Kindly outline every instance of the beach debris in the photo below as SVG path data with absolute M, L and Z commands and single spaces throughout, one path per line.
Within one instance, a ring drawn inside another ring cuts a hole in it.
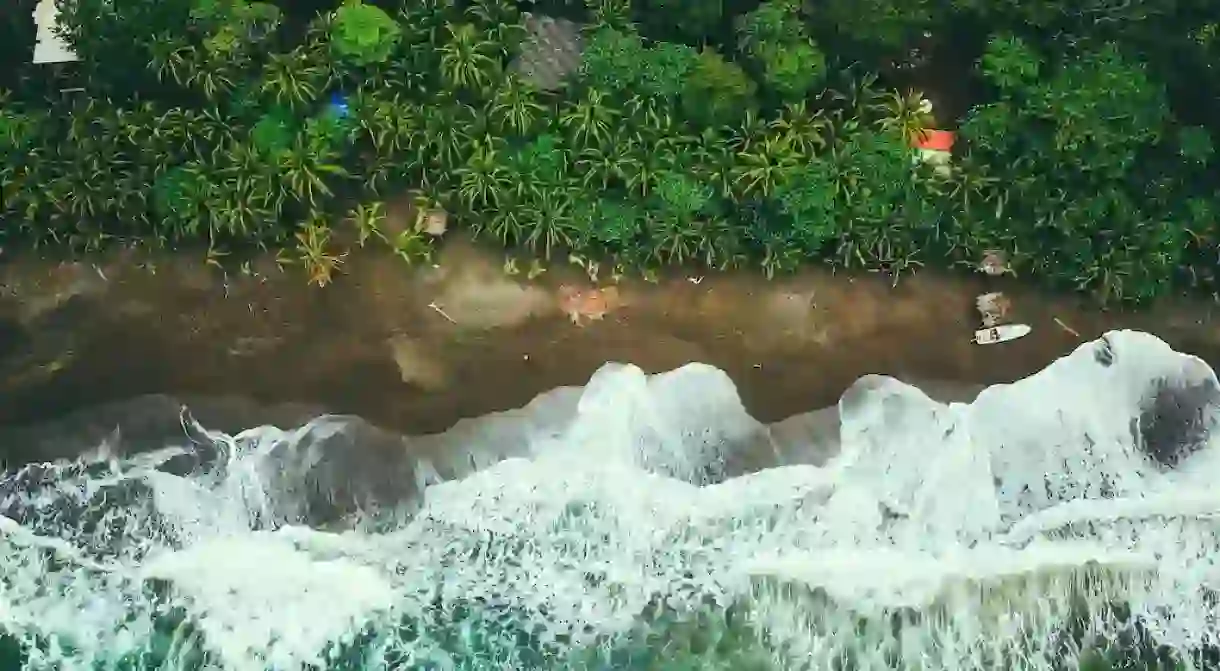
M 982 318 L 982 325 L 986 328 L 997 326 L 1003 323 L 1007 318 L 1012 309 L 1011 300 L 1001 292 L 992 292 L 979 295 L 976 299 L 976 307 Z
M 1025 324 L 1004 324 L 1012 311 L 1012 301 L 1001 292 L 992 292 L 979 295 L 976 299 L 976 307 L 982 318 L 982 328 L 975 331 L 973 341 L 981 345 L 1005 342 L 1025 336 L 1032 331 L 1031 327 Z
M 983 253 L 982 259 L 978 265 L 977 270 L 991 276 L 1001 276 L 1007 274 L 1016 275 L 1011 267 L 1006 253 L 1001 250 L 988 250 Z
M 622 301 L 617 287 L 580 289 L 569 285 L 561 285 L 558 290 L 559 296 L 558 300 L 561 311 L 566 314 L 575 325 L 584 326 L 584 320 L 597 321 L 604 319 L 605 315 L 621 306 Z
M 698 285 L 701 284 L 704 278 L 703 276 L 696 276 L 692 277 L 687 277 L 687 281 L 694 285 Z
M 450 315 L 445 312 L 443 308 L 434 301 L 429 303 L 427 307 L 428 307 L 436 312 L 444 318 L 453 324 L 457 324 L 456 320 L 453 319 Z
M 422 208 L 417 215 L 416 230 L 427 234 L 434 237 L 441 237 L 447 230 L 448 213 L 444 210 L 439 208 Z
M 1053 320 L 1056 324 L 1066 332 L 1078 338 L 1082 337 L 1080 333 L 1066 324 L 1059 317 L 1054 317 Z
M 1029 334 L 1033 329 L 1025 324 L 1006 324 L 988 328 L 984 328 L 976 331 L 973 340 L 976 344 L 983 345 L 994 344 L 1011 341 Z

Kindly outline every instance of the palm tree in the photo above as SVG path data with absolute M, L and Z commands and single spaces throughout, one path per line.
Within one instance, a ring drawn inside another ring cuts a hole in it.
M 502 59 L 511 58 L 526 33 L 524 27 L 520 21 L 521 15 L 520 11 L 511 0 L 474 0 L 466 10 L 466 14 L 475 20 L 481 28 L 488 31 L 489 41 L 498 52 L 498 57 Z
M 757 143 L 764 141 L 770 136 L 768 122 L 756 111 L 751 109 L 746 111 L 744 117 L 738 126 L 728 128 L 729 136 L 727 145 L 735 153 L 751 152 Z
M 581 152 L 576 163 L 578 170 L 583 173 L 583 184 L 587 187 L 595 185 L 602 190 L 608 189 L 612 184 L 625 183 L 628 175 L 637 173 L 639 166 L 639 158 L 636 150 L 637 142 L 627 139 L 620 132 L 603 145 L 588 147 Z
M 490 208 L 499 208 L 510 186 L 509 176 L 499 159 L 496 148 L 490 143 L 480 142 L 475 148 L 465 165 L 456 171 L 459 178 L 458 196 L 465 207 L 474 212 Z
M 652 192 L 653 186 L 658 178 L 673 167 L 673 156 L 657 146 L 649 147 L 638 144 L 634 146 L 636 159 L 630 165 L 631 171 L 627 174 L 625 179 L 627 188 L 642 197 L 648 197 Z
M 918 92 L 910 91 L 905 95 L 893 90 L 876 108 L 881 116 L 879 123 L 882 130 L 897 133 L 908 146 L 923 140 L 934 124 L 931 103 Z
M 181 86 L 186 86 L 191 70 L 190 59 L 193 53 L 190 47 L 183 39 L 170 33 L 166 32 L 157 35 L 147 42 L 147 46 L 151 53 L 151 57 L 148 66 L 162 83 L 172 81 Z
M 177 151 L 170 137 L 170 131 L 165 124 L 165 115 L 147 101 L 131 109 L 116 109 L 111 119 L 113 127 L 110 131 L 122 146 L 124 151 L 137 165 L 149 167 L 158 172 L 162 171 L 177 160 Z
M 333 193 L 327 183 L 328 178 L 334 176 L 347 176 L 347 173 L 339 163 L 339 157 L 334 151 L 325 147 L 313 146 L 303 137 L 298 137 L 290 149 L 280 156 L 280 168 L 284 186 L 288 193 L 299 203 L 315 206 L 321 197 L 332 197 Z
M 412 45 L 435 45 L 441 42 L 445 33 L 446 20 L 460 16 L 456 0 L 412 0 L 401 3 L 395 19 L 403 29 L 404 41 L 409 53 L 415 50 L 408 48 Z
M 687 219 L 671 215 L 654 217 L 653 225 L 649 227 L 649 234 L 652 239 L 652 255 L 660 263 L 682 264 L 691 259 L 697 254 L 702 241 L 699 230 L 691 226 Z
M 627 115 L 642 132 L 643 136 L 650 139 L 664 137 L 676 123 L 669 104 L 658 97 L 636 94 L 628 98 L 624 106 Z
M 951 212 L 947 226 L 938 232 L 948 248 L 948 252 L 958 258 L 959 262 L 973 266 L 977 265 L 979 256 L 983 250 L 1010 247 L 1013 239 L 1010 227 L 995 225 L 1003 219 L 1009 196 L 997 178 L 989 174 L 986 167 L 968 161 L 955 166 L 947 183 L 934 185 L 945 189 L 944 195 L 955 208 Z
M 391 247 L 395 255 L 409 265 L 419 262 L 430 263 L 432 259 L 433 248 L 430 236 L 425 233 L 413 228 L 407 228 L 397 234 L 391 242 Z
M 315 219 L 305 224 L 295 235 L 297 243 L 297 261 L 303 265 L 309 277 L 309 282 L 323 288 L 332 281 L 334 274 L 342 263 L 346 254 L 339 254 L 332 251 L 330 244 L 331 231 L 325 222 Z
M 695 141 L 691 151 L 693 164 L 692 171 L 706 183 L 714 186 L 721 197 L 731 197 L 733 180 L 732 170 L 735 154 L 729 147 L 725 137 L 715 129 L 705 129 Z
M 90 151 L 83 151 L 70 156 L 60 167 L 60 176 L 47 191 L 51 202 L 59 212 L 79 222 L 100 220 L 112 201 L 113 191 L 112 166 L 105 161 L 104 154 Z
M 418 107 L 401 99 L 396 93 L 390 99 L 382 99 L 375 94 L 362 90 L 356 94 L 352 105 L 353 115 L 358 131 L 358 135 L 368 140 L 378 156 L 396 156 L 415 149 L 419 139 L 419 122 L 422 114 Z
M 213 106 L 202 110 L 195 110 L 176 108 L 170 109 L 161 117 L 159 124 L 169 143 L 178 148 L 176 154 L 201 157 L 206 155 L 234 140 L 237 128 L 226 116 Z
M 13 214 L 19 211 L 16 206 L 24 189 L 29 172 L 21 162 L 11 161 L 0 161 L 0 213 Z
M 959 203 L 964 214 L 980 219 L 978 210 L 981 206 L 996 218 L 1001 218 L 1007 199 L 1007 194 L 1000 186 L 1000 180 L 989 173 L 988 165 L 969 162 L 954 166 L 949 182 L 948 196 Z
M 771 195 L 789 172 L 800 164 L 799 158 L 785 138 L 772 137 L 764 140 L 749 150 L 737 153 L 737 165 L 733 168 L 734 184 L 742 197 L 758 196 L 766 197 Z
M 383 154 L 376 154 L 370 163 L 365 164 L 362 171 L 364 175 L 363 187 L 375 194 L 383 194 L 391 191 L 406 184 L 419 184 L 419 176 L 424 167 L 413 154 L 405 157 Z
M 476 235 L 485 230 L 489 232 L 504 246 L 513 246 L 520 243 L 526 236 L 526 223 L 523 219 L 523 210 L 519 207 L 513 206 L 498 209 L 492 212 L 487 224 L 476 223 L 475 228 Z
M 496 46 L 490 41 L 483 38 L 474 25 L 466 23 L 446 23 L 445 27 L 449 37 L 440 48 L 440 71 L 445 84 L 455 90 L 464 89 L 480 92 L 488 89 L 498 69 L 498 62 L 490 55 Z
M 423 108 L 423 126 L 421 138 L 421 147 L 434 167 L 447 171 L 464 163 L 471 144 L 471 128 L 477 125 L 479 114 L 471 107 L 462 103 L 438 101 Z
M 575 229 L 572 209 L 573 195 L 566 187 L 555 187 L 543 191 L 541 197 L 525 206 L 522 215 L 527 233 L 525 241 L 532 251 L 541 249 L 543 257 L 549 259 L 554 249 L 561 245 L 571 246 Z
M 876 110 L 876 106 L 882 95 L 875 87 L 877 76 L 871 73 L 850 81 L 846 91 L 831 91 L 831 99 L 845 104 L 842 108 L 835 111 L 836 121 L 845 126 L 845 131 L 860 125 L 862 119 L 866 118 Z
M 620 29 L 627 27 L 630 23 L 632 10 L 630 0 L 584 0 L 584 4 L 589 11 L 593 19 L 589 25 L 602 26 L 608 26 Z
M 545 110 L 544 106 L 536 100 L 534 88 L 516 74 L 508 74 L 488 105 L 488 117 L 502 130 L 524 136 L 528 134 Z
M 240 74 L 232 64 L 218 58 L 213 58 L 204 50 L 194 47 L 188 47 L 186 69 L 187 75 L 186 84 L 197 88 L 209 102 L 216 102 L 225 98 L 231 94 Z
M 264 229 L 273 227 L 278 218 L 279 212 L 272 204 L 275 195 L 264 190 L 262 186 L 252 182 L 240 182 L 226 182 L 215 189 L 212 200 L 208 205 L 210 220 L 209 229 L 212 234 L 222 234 L 227 237 L 241 239 L 264 239 L 274 236 Z
M 560 127 L 567 133 L 574 147 L 598 147 L 608 141 L 620 118 L 619 111 L 610 106 L 604 93 L 596 89 L 587 89 L 585 95 L 578 99 L 565 104 L 558 120 Z
M 373 202 L 366 204 L 359 204 L 349 212 L 347 219 L 357 230 L 357 243 L 360 247 L 364 247 L 370 238 L 377 238 L 386 241 L 386 237 L 380 228 L 385 219 L 385 207 L 383 202 Z
M 213 228 L 235 236 L 247 236 L 278 220 L 285 198 L 284 192 L 279 185 L 279 175 L 273 167 L 269 167 L 260 153 L 254 148 L 244 144 L 234 143 L 222 156 L 221 163 L 213 169 L 212 174 L 218 177 L 218 188 L 213 192 L 220 195 L 222 202 L 209 210 L 216 224 Z
M 786 104 L 779 117 L 769 122 L 769 127 L 788 143 L 794 150 L 807 157 L 816 156 L 826 145 L 827 141 L 825 135 L 830 123 L 822 115 L 821 111 L 811 112 L 805 102 Z
M 262 93 L 268 96 L 272 103 L 291 109 L 299 109 L 316 101 L 321 92 L 328 84 L 329 74 L 326 69 L 314 63 L 310 54 L 302 46 L 286 54 L 271 54 L 264 68 L 260 86 Z
M 556 185 L 557 181 L 552 169 L 556 165 L 567 164 L 568 151 L 552 136 L 544 135 L 524 150 L 518 150 L 509 162 L 511 175 L 508 190 L 513 202 L 524 203 L 535 201 L 541 198 L 544 191 Z M 538 157 L 545 151 L 551 162 L 545 162 Z M 562 174 L 557 180 L 562 183 Z
M 799 265 L 803 257 L 801 250 L 789 241 L 780 237 L 772 237 L 763 242 L 763 250 L 764 254 L 760 264 L 767 279 L 773 279 L 777 273 L 790 272 L 795 270 Z
M 742 239 L 735 227 L 724 217 L 717 215 L 696 219 L 692 224 L 699 237 L 699 242 L 694 251 L 701 262 L 707 266 L 721 270 L 739 267 L 748 259 L 742 244 Z

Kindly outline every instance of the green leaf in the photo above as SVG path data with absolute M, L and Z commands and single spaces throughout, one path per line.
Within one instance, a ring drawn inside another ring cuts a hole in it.
M 1211 136 L 1206 128 L 1195 126 L 1180 128 L 1178 136 L 1179 152 L 1186 160 L 1200 164 L 1206 164 L 1214 154 L 1214 146 Z
M 683 174 L 671 171 L 664 171 L 658 175 L 655 186 L 655 193 L 666 208 L 676 215 L 688 217 L 693 216 L 705 211 L 714 195 L 714 191 L 711 187 Z
M 1042 58 L 1021 39 L 1011 34 L 1001 34 L 990 37 L 981 60 L 982 71 L 989 81 L 1003 91 L 1008 92 L 1027 86 L 1036 81 L 1043 66 Z
M 364 66 L 387 61 L 397 48 L 403 31 L 396 21 L 377 6 L 364 4 L 361 0 L 348 0 L 336 11 L 330 34 L 332 51 L 338 59 L 360 66 Z
M 275 157 L 288 149 L 291 145 L 296 130 L 293 126 L 290 115 L 278 108 L 260 117 L 251 130 L 251 140 L 254 148 L 267 157 Z

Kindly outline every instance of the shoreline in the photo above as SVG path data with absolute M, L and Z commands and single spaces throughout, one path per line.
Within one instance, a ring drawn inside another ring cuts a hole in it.
M 1209 303 L 1178 301 L 1136 311 L 1105 311 L 1079 297 L 1049 295 L 1012 280 L 921 272 L 892 286 L 884 277 L 838 275 L 818 269 L 768 281 L 750 273 L 662 277 L 657 284 L 625 280 L 620 286 L 622 304 L 577 326 L 565 316 L 559 286 L 590 288 L 579 272 L 556 266 L 533 282 L 504 274 L 502 257 L 460 238 L 447 240 L 433 267 L 409 268 L 389 254 L 354 253 L 332 286 L 309 287 L 298 271 L 279 272 L 269 257 L 253 261 L 247 274 L 227 275 L 183 253 L 165 258 L 116 253 L 87 264 L 17 259 L 0 269 L 0 368 L 4 399 L 0 424 L 19 425 L 53 418 L 78 408 L 149 394 L 247 397 L 263 404 L 302 403 L 340 414 L 355 414 L 389 430 L 409 434 L 439 433 L 459 420 L 519 407 L 547 389 L 583 384 L 606 361 L 632 363 L 653 374 L 696 361 L 721 368 L 734 380 L 747 410 L 761 422 L 774 422 L 831 403 L 860 376 L 876 372 L 906 380 L 942 380 L 981 385 L 1011 382 L 1031 374 L 1109 329 L 1145 330 L 1210 363 L 1220 362 L 1220 331 Z M 1014 320 L 1032 325 L 1033 333 L 1012 343 L 979 347 L 970 341 L 978 322 L 974 296 L 1002 289 L 1014 302 Z

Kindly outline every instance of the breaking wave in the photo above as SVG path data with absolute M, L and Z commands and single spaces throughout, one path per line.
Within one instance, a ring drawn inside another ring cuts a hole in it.
M 1094 663 L 1216 669 L 1218 459 L 1211 437 L 1220 389 L 1210 367 L 1145 333 L 1112 332 L 1024 380 L 983 390 L 970 403 L 942 403 L 890 377 L 860 379 L 833 408 L 769 428 L 750 418 L 725 373 L 699 363 L 650 377 L 631 365 L 606 364 L 583 389 L 558 389 L 519 411 L 463 422 L 442 437 L 395 437 L 352 417 L 322 416 L 290 430 L 264 426 L 227 434 L 203 426 L 184 411 L 178 436 L 149 450 L 123 439 L 122 428 L 82 457 L 10 468 L 0 484 L 0 669 L 335 670 L 396 669 L 1040 669 L 1074 669 Z

